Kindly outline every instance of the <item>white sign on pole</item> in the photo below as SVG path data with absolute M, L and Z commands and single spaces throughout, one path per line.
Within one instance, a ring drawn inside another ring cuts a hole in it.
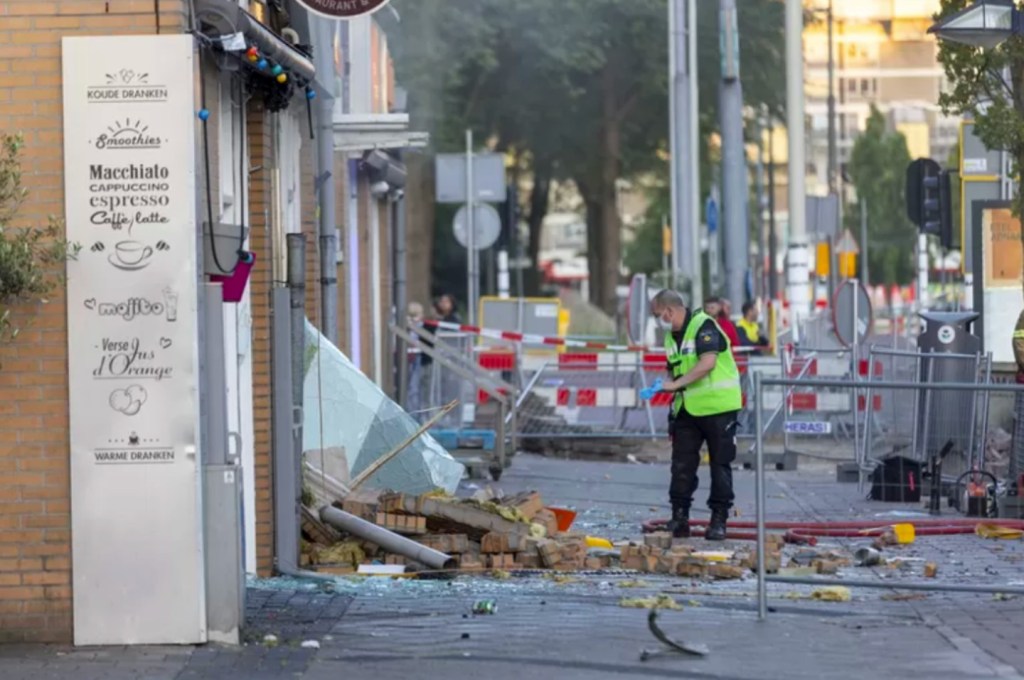
M 67 38 L 63 39 L 64 164 L 67 239 L 82 245 L 82 253 L 67 265 L 74 640 L 79 645 L 197 643 L 206 641 L 206 626 L 199 448 L 197 243 L 195 154 L 196 130 L 193 38 L 183 35 Z

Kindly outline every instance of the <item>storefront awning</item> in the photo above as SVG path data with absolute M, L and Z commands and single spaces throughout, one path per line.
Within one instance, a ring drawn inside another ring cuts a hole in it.
M 408 114 L 348 114 L 341 116 L 336 116 L 333 125 L 335 150 L 352 154 L 357 154 L 376 149 L 391 149 L 420 148 L 426 146 L 429 141 L 429 133 L 408 130 L 409 118 Z

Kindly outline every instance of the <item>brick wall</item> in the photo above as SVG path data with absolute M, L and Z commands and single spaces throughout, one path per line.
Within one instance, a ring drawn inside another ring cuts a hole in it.
M 422 153 L 407 153 L 404 158 L 408 169 L 408 183 L 406 188 L 407 230 L 407 300 L 422 303 L 428 312 L 432 299 L 432 276 L 433 248 L 435 225 L 435 203 L 434 199 L 435 183 L 432 157 Z
M 272 450 L 271 365 L 271 293 L 273 253 L 270 224 L 267 217 L 271 214 L 271 186 L 269 169 L 273 166 L 273 146 L 270 128 L 261 103 L 254 99 L 250 102 L 247 114 L 248 143 L 250 154 L 250 167 L 263 167 L 251 175 L 248 193 L 251 225 L 250 248 L 257 256 L 257 263 L 250 276 L 252 327 L 253 404 L 255 467 L 256 551 L 258 574 L 268 576 L 273 568 L 273 518 L 271 454 Z
M 66 318 L 63 290 L 56 290 L 47 305 L 14 309 L 14 321 L 24 329 L 14 342 L 0 346 L 0 641 L 71 641 L 71 615 Z M 12 0 L 0 3 L 0 130 L 24 134 L 23 181 L 30 193 L 14 226 L 45 225 L 49 215 L 63 216 L 63 167 L 60 38 L 65 35 L 152 34 L 158 23 L 152 0 L 66 0 L 59 2 Z M 163 32 L 179 32 L 184 24 L 183 0 L 161 0 L 159 23 Z

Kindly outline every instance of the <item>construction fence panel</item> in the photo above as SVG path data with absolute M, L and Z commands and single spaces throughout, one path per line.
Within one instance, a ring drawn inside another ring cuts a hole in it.
M 754 434 L 754 395 L 753 388 L 755 376 L 760 375 L 766 378 L 771 377 L 777 378 L 782 375 L 779 358 L 774 356 L 767 356 L 751 353 L 747 354 L 741 353 L 735 356 L 740 376 L 743 395 L 743 409 L 739 417 L 739 427 L 737 431 L 738 436 L 744 438 L 752 438 Z M 775 431 L 781 432 L 781 419 L 776 419 L 770 426 Z
M 988 425 L 989 392 L 982 388 L 991 381 L 991 358 L 985 355 L 955 354 L 894 350 L 872 346 L 868 350 L 868 360 L 881 367 L 863 385 L 864 398 L 878 401 L 881 407 L 869 415 L 858 461 L 867 469 L 883 458 L 898 456 L 919 462 L 927 462 L 945 449 L 947 470 L 963 471 L 981 462 Z M 969 392 L 932 389 L 927 386 L 936 383 L 957 383 L 979 385 L 978 391 Z M 921 389 L 910 392 L 904 390 L 894 391 L 883 384 L 914 382 L 922 384 Z
M 919 571 L 892 569 L 884 558 L 863 564 L 867 578 L 835 578 L 820 570 L 815 575 L 769 573 L 769 559 L 779 560 L 779 541 L 819 536 L 852 553 L 873 539 L 879 545 L 891 545 L 899 540 L 894 524 L 915 524 L 917 536 L 971 534 L 983 529 L 978 525 L 995 525 L 1010 529 L 1024 529 L 1019 501 L 1005 472 L 997 467 L 996 460 L 980 456 L 971 463 L 971 442 L 962 445 L 936 444 L 950 428 L 972 433 L 981 440 L 987 432 L 985 405 L 995 392 L 1024 395 L 1024 385 L 986 382 L 985 357 L 960 356 L 959 361 L 979 369 L 961 381 L 884 380 L 873 375 L 871 381 L 859 379 L 756 378 L 754 394 L 762 404 L 770 401 L 769 395 L 797 389 L 816 394 L 847 394 L 853 401 L 864 396 L 869 385 L 875 393 L 913 410 L 915 404 L 923 426 L 917 444 L 924 455 L 911 456 L 909 449 L 877 450 L 882 440 L 874 436 L 864 439 L 869 454 L 860 470 L 867 497 L 873 501 L 904 504 L 899 510 L 879 505 L 879 516 L 885 514 L 900 519 L 821 523 L 812 517 L 768 523 L 766 491 L 768 443 L 764 433 L 765 410 L 756 411 L 755 469 L 758 608 L 760 618 L 767 617 L 768 584 L 775 583 L 784 588 L 801 585 L 988 593 L 1024 593 L 1019 583 L 1003 580 L 979 570 L 973 583 L 970 578 L 941 579 L 929 576 L 926 564 L 923 579 L 909 575 Z M 938 403 L 943 396 L 955 395 L 976 406 L 942 412 L 942 421 L 923 417 L 925 403 Z M 921 357 L 927 371 L 929 362 L 958 360 L 953 357 L 935 355 Z M 768 542 L 768 529 L 789 532 Z M 880 421 L 885 409 L 874 413 Z
M 826 457 L 854 457 L 854 449 L 846 450 L 851 444 L 855 444 L 856 434 L 865 419 L 867 410 L 880 408 L 879 400 L 867 400 L 844 390 L 825 389 L 802 385 L 803 380 L 837 379 L 848 380 L 854 375 L 854 361 L 860 374 L 866 374 L 868 363 L 856 360 L 854 351 L 842 348 L 800 346 L 787 348 L 780 354 L 782 374 L 787 378 L 796 381 L 792 386 L 768 391 L 765 396 L 767 408 L 782 410 L 784 449 L 813 457 L 823 441 L 841 445 L 838 449 L 832 448 Z
M 656 379 L 665 377 L 665 355 L 656 353 L 566 352 L 557 355 L 557 359 L 542 366 L 530 378 L 517 410 L 518 434 L 521 438 L 598 437 L 664 437 L 667 433 L 671 394 L 658 394 L 650 401 L 640 398 L 641 390 L 652 385 Z

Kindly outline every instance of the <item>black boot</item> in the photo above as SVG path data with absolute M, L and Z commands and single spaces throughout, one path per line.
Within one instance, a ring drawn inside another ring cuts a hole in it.
M 691 534 L 689 522 L 689 509 L 678 506 L 673 507 L 672 517 L 667 526 L 668 530 L 672 532 L 673 538 L 689 538 Z
M 712 510 L 711 517 L 705 533 L 705 539 L 711 541 L 723 541 L 726 537 L 726 526 L 728 515 L 727 510 Z

